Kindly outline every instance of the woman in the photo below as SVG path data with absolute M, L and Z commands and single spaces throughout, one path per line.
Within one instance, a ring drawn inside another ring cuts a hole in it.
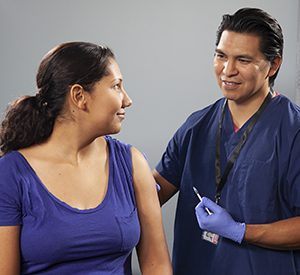
M 89 43 L 80 42 L 64 43 L 50 51 L 41 61 L 37 74 L 38 93 L 34 96 L 25 96 L 14 102 L 3 121 L 0 136 L 0 146 L 2 153 L 0 160 L 0 274 L 131 274 L 131 250 L 136 246 L 140 266 L 142 274 L 172 274 L 163 228 L 161 214 L 155 184 L 145 157 L 136 149 L 106 135 L 118 133 L 125 115 L 125 108 L 133 103 L 124 90 L 122 76 L 111 49 Z

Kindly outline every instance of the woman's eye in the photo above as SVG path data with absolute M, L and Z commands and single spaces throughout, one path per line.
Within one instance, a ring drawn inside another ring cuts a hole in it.
M 114 89 L 120 89 L 120 84 L 116 84 L 115 86 L 114 84 Z

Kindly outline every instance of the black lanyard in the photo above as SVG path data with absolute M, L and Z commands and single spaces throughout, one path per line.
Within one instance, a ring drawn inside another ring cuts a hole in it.
M 219 123 L 217 138 L 216 146 L 215 165 L 215 170 L 216 192 L 216 203 L 218 204 L 221 195 L 221 191 L 225 184 L 229 173 L 232 168 L 235 161 L 239 153 L 249 134 L 259 118 L 267 106 L 271 99 L 273 94 L 273 90 L 271 89 L 261 106 L 252 119 L 242 136 L 239 142 L 231 156 L 229 160 L 221 178 L 220 159 L 220 148 L 221 132 L 224 115 L 225 109 L 227 102 L 227 98 L 225 101 L 223 106 Z

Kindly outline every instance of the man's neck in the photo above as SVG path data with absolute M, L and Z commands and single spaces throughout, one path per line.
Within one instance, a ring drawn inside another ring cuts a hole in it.
M 256 113 L 263 102 L 267 94 L 266 95 L 260 96 L 254 96 L 250 98 L 246 101 L 241 103 L 238 103 L 232 100 L 228 100 L 228 105 L 232 118 L 233 122 L 236 126 L 236 127 L 240 128 Z

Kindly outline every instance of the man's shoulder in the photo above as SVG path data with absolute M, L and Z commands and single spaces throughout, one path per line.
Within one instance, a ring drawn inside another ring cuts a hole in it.
M 283 95 L 279 95 L 277 96 L 278 100 L 275 103 L 275 107 L 277 114 L 283 117 L 291 117 L 291 118 L 296 120 L 300 120 L 300 107 L 296 104 L 290 100 L 290 99 Z M 280 111 L 278 110 L 279 108 L 280 110 Z
M 191 138 L 196 139 L 209 135 L 211 131 L 215 132 L 218 126 L 220 116 L 223 104 L 224 104 L 225 98 L 223 98 L 218 100 L 214 103 L 200 110 L 193 112 L 186 120 L 177 130 L 174 135 L 175 140 L 183 142 L 183 141 L 188 142 Z
M 184 125 L 188 125 L 190 127 L 196 126 L 197 125 L 214 121 L 215 118 L 219 119 L 219 115 L 220 113 L 225 100 L 225 98 L 221 98 L 212 104 L 194 112 L 188 117 L 184 124 Z

